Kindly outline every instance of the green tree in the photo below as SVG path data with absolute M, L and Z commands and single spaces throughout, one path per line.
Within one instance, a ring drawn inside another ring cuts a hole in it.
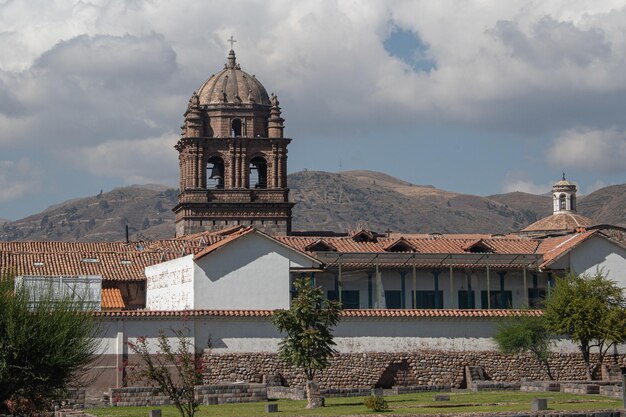
M 14 286 L 11 277 L 5 277 L 0 280 L 0 413 L 6 412 L 26 415 L 48 409 L 52 400 L 59 398 L 70 382 L 76 382 L 86 374 L 86 367 L 96 356 L 99 346 L 99 341 L 96 337 L 100 330 L 100 326 L 93 316 L 85 311 L 87 304 L 77 296 L 69 296 L 57 297 L 50 288 L 31 293 L 23 286 Z
M 332 330 L 339 321 L 341 308 L 339 302 L 324 300 L 322 289 L 312 285 L 305 277 L 295 281 L 294 285 L 296 294 L 291 303 L 291 309 L 276 311 L 273 317 L 273 322 L 281 332 L 285 332 L 287 336 L 281 341 L 279 352 L 281 358 L 287 363 L 302 370 L 307 378 L 307 408 L 317 407 L 322 405 L 314 378 L 317 371 L 325 369 L 328 365 L 330 358 L 335 352 Z
M 517 354 L 527 352 L 532 353 L 540 364 L 543 366 L 550 380 L 554 379 L 550 369 L 549 360 L 550 347 L 552 340 L 552 336 L 543 317 L 535 317 L 527 314 L 509 319 L 500 323 L 498 330 L 494 338 L 500 352 L 507 354 Z
M 545 312 L 544 316 L 549 329 L 556 334 L 569 336 L 579 347 L 586 365 L 587 378 L 591 379 L 602 364 L 605 357 L 610 348 L 616 344 L 626 341 L 626 317 L 625 300 L 622 289 L 613 281 L 610 280 L 599 270 L 594 276 L 569 274 L 562 278 L 558 278 L 555 285 L 546 301 Z M 591 351 L 595 348 L 598 354 L 596 363 L 591 365 Z
M 162 392 L 168 396 L 182 417 L 193 417 L 198 409 L 198 404 L 195 398 L 194 387 L 202 383 L 202 377 L 203 369 L 201 357 L 196 356 L 193 340 L 188 336 L 190 329 L 171 329 L 177 340 L 178 345 L 175 349 L 170 343 L 169 339 L 162 329 L 157 339 L 158 352 L 154 353 L 150 351 L 149 344 L 146 337 L 140 337 L 134 342 L 128 342 L 129 348 L 138 355 L 141 363 L 135 378 L 147 380 L 155 385 Z

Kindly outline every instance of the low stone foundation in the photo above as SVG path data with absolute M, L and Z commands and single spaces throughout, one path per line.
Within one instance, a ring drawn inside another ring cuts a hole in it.
M 455 388 L 466 388 L 466 380 L 463 369 L 467 366 L 479 366 L 484 369 L 486 380 L 505 383 L 526 380 L 539 381 L 548 379 L 543 366 L 536 361 L 532 355 L 503 355 L 496 352 L 463 352 L 418 351 L 405 353 L 367 353 L 339 354 L 333 357 L 328 368 L 315 377 L 322 389 L 361 388 L 427 385 L 449 385 Z M 262 382 L 268 378 L 280 380 L 280 385 L 304 389 L 305 379 L 304 375 L 283 363 L 275 353 L 245 353 L 215 354 L 208 351 L 204 355 L 205 370 L 204 383 L 211 384 L 226 381 Z M 570 381 L 585 379 L 585 366 L 579 353 L 563 354 L 553 353 L 550 359 L 550 366 L 556 379 Z M 626 364 L 626 355 L 619 355 L 618 364 Z
M 212 403 L 216 404 L 267 401 L 267 388 L 265 384 L 218 384 L 214 385 L 208 385 L 196 386 L 194 392 L 194 397 L 199 404 L 205 404 Z M 115 388 L 110 390 L 110 406 L 147 406 L 170 405 L 171 401 L 168 396 L 161 393 L 155 388 L 151 387 L 128 387 L 124 388 Z
M 587 384 L 565 383 L 561 383 L 561 392 L 565 393 L 580 394 L 599 394 L 600 389 L 599 391 L 600 385 L 591 383 Z
M 623 398 L 623 393 L 621 385 L 613 385 L 611 386 L 600 386 L 599 390 L 599 394 L 605 396 L 617 398 Z
M 111 406 L 144 406 L 167 405 L 171 404 L 168 396 L 158 392 L 157 388 L 149 387 L 127 387 L 123 388 L 111 388 L 109 396 Z
M 523 381 L 520 385 L 520 391 L 531 392 L 560 392 L 560 383 L 553 381 Z
M 217 404 L 230 403 L 252 402 L 267 401 L 268 397 L 267 392 L 267 388 L 265 384 L 222 384 L 218 385 L 198 386 L 195 389 L 195 397 L 199 404 L 210 404 L 209 398 L 216 398 Z

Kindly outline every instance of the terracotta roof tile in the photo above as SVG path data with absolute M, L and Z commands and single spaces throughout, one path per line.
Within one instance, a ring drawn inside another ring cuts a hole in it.
M 125 309 L 125 304 L 122 297 L 121 292 L 119 288 L 102 288 L 101 293 L 101 308 L 104 310 L 121 310 Z
M 221 239 L 214 242 L 210 244 L 205 248 L 195 254 L 194 259 L 198 259 L 224 246 L 240 237 L 248 234 L 255 231 L 255 229 L 251 227 L 246 227 L 229 234 Z
M 578 228 L 591 226 L 595 223 L 591 219 L 576 213 L 557 213 L 539 220 L 523 229 L 521 230 L 524 232 L 553 231 L 564 231 L 568 230 L 572 231 Z
M 76 242 L 28 241 L 0 242 L 0 275 L 58 276 L 97 275 L 106 280 L 126 281 L 145 280 L 144 268 L 148 266 L 190 254 L 195 254 L 238 231 L 242 228 L 238 227 L 216 232 L 206 232 L 179 238 L 152 241 L 120 242 Z
M 506 235 L 502 237 L 493 237 L 489 235 L 443 235 L 435 237 L 427 234 L 407 234 L 403 235 L 393 234 L 389 237 L 379 237 L 376 242 L 356 242 L 350 237 L 323 237 L 324 241 L 336 248 L 339 253 L 381 253 L 401 239 L 414 247 L 416 252 L 444 254 L 446 253 L 461 254 L 467 253 L 465 248 L 480 240 L 495 253 L 508 254 L 534 254 L 538 246 L 538 241 L 530 238 L 513 235 Z M 302 251 L 306 251 L 306 248 L 319 239 L 314 236 L 282 236 L 276 238 L 286 244 Z
M 558 259 L 564 254 L 593 235 L 598 233 L 596 230 L 592 231 L 547 238 L 543 240 L 537 252 L 543 255 L 543 262 L 540 266 L 540 268 L 545 268 Z
M 416 310 L 395 310 L 391 309 L 381 310 L 367 310 L 342 310 L 341 316 L 347 318 L 371 317 L 378 318 L 491 318 L 529 316 L 538 317 L 544 313 L 540 310 L 509 310 L 505 309 L 495 310 L 428 309 Z M 155 318 L 166 317 L 269 317 L 273 315 L 273 310 L 198 310 L 164 311 L 132 310 L 130 311 L 107 311 L 95 312 L 94 315 L 101 317 L 151 317 Z

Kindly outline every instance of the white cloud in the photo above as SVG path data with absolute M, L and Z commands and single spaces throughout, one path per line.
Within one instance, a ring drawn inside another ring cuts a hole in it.
M 502 193 L 516 192 L 516 191 L 539 195 L 547 193 L 551 190 L 551 184 L 537 184 L 530 178 L 528 174 L 524 172 L 517 171 L 515 172 L 508 172 L 505 177 L 502 189 Z
M 626 7 L 621 1 L 590 5 L 561 2 L 533 4 L 523 1 L 480 3 L 410 1 L 357 3 L 328 1 L 298 2 L 283 0 L 256 3 L 183 1 L 171 3 L 101 1 L 85 4 L 79 2 L 72 6 L 41 1 L 38 13 L 12 2 L 4 6 L 1 21 L 13 35 L 0 39 L 3 50 L 11 50 L 20 45 L 22 58 L 7 59 L 6 69 L 34 67 L 69 75 L 61 79 L 76 95 L 77 102 L 98 84 L 113 96 L 102 107 L 130 99 L 123 89 L 145 82 L 154 88 L 157 80 L 160 88 L 140 90 L 145 96 L 142 106 L 166 92 L 176 92 L 184 109 L 185 98 L 225 61 L 226 39 L 232 32 L 239 40 L 235 46 L 243 68 L 258 75 L 262 83 L 283 97 L 289 119 L 312 131 L 322 124 L 331 128 L 347 122 L 362 122 L 364 131 L 376 126 L 436 120 L 451 123 L 519 131 L 565 129 L 577 120 L 581 124 L 599 118 L 615 124 L 624 123 L 619 104 L 626 103 L 626 34 L 618 23 L 626 18 Z M 429 57 L 436 61 L 436 68 L 429 72 L 415 72 L 406 64 L 388 54 L 383 45 L 392 27 L 417 33 L 429 47 Z M 89 86 L 77 92 L 71 80 L 80 77 Z M 178 65 L 186 78 L 182 83 L 173 76 Z M 58 79 L 48 79 L 45 83 L 58 83 Z
M 16 161 L 8 160 L 0 160 L 0 202 L 7 202 L 17 200 L 22 197 L 35 194 L 41 190 L 41 182 L 43 175 L 41 170 L 27 158 L 22 158 Z
M 117 178 L 126 184 L 164 183 L 173 184 L 178 176 L 176 160 L 177 153 L 173 147 L 178 139 L 176 135 L 169 133 L 158 137 L 135 139 L 107 141 L 94 146 L 78 148 L 70 154 L 65 152 L 57 156 L 73 166 L 99 177 Z
M 60 161 L 69 161 L 90 175 L 119 178 L 126 182 L 176 178 L 176 152 L 149 149 L 180 126 L 188 97 L 208 77 L 222 68 L 228 48 L 226 40 L 233 33 L 239 64 L 280 97 L 289 134 L 297 138 L 315 138 L 321 136 L 379 141 L 381 137 L 402 135 L 404 141 L 425 141 L 409 133 L 427 124 L 484 132 L 541 137 L 577 126 L 596 126 L 599 131 L 625 131 L 626 68 L 626 6 L 623 1 L 575 2 L 564 0 L 534 3 L 524 0 L 469 2 L 446 1 L 340 2 L 332 0 L 247 2 L 182 0 L 175 2 L 152 2 L 107 0 L 63 2 L 34 1 L 0 3 L 0 47 L 4 53 L 0 68 L 0 150 L 51 153 Z M 401 59 L 392 57 L 383 46 L 393 28 L 419 34 L 435 67 L 430 71 L 415 71 Z M 611 172 L 621 169 L 614 153 L 620 140 L 611 139 L 606 151 L 588 169 Z M 544 186 L 523 178 L 507 180 L 508 187 L 535 192 Z M 122 151 L 152 155 L 146 160 L 128 159 Z M 166 163 L 168 175 L 162 175 L 150 160 Z M 422 152 L 409 145 L 394 152 Z M 563 160 L 579 161 L 576 153 Z M 102 160 L 92 159 L 95 152 Z
M 626 130 L 616 128 L 604 129 L 606 130 L 578 129 L 568 130 L 563 132 L 555 138 L 549 150 L 549 160 L 563 168 L 577 168 L 607 173 L 626 173 Z

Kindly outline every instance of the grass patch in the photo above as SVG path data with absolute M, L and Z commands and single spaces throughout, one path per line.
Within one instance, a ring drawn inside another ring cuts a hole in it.
M 509 391 L 495 391 L 491 392 L 471 392 L 445 393 L 450 395 L 450 401 L 434 402 L 435 392 L 417 393 L 384 397 L 390 407 L 386 413 L 395 414 L 445 414 L 456 415 L 460 413 L 529 411 L 532 398 L 547 398 L 549 410 L 566 410 L 571 411 L 605 409 L 618 409 L 622 407 L 622 400 L 596 395 L 583 395 L 547 392 L 532 393 Z M 326 407 L 312 410 L 305 409 L 306 401 L 277 400 L 279 412 L 270 415 L 277 416 L 333 416 L 381 414 L 367 409 L 363 403 L 364 397 L 349 397 L 347 398 L 326 398 Z M 197 417 L 248 417 L 265 415 L 265 401 L 255 403 L 227 404 L 208 406 L 200 406 Z M 161 409 L 164 417 L 177 417 L 178 413 L 173 406 L 152 406 L 148 407 L 113 407 L 92 409 L 88 412 L 99 417 L 145 417 L 150 409 Z

